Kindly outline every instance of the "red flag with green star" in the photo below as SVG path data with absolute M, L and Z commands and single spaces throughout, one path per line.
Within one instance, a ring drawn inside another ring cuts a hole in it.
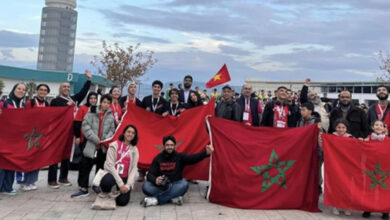
M 324 201 L 325 205 L 343 208 L 347 209 L 378 212 L 390 212 L 390 147 L 390 141 L 378 141 L 364 142 L 356 139 L 339 137 L 327 134 L 323 135 L 324 151 L 324 164 L 325 178 Z
M 73 116 L 74 106 L 67 107 L 53 107 L 22 109 L 3 109 L 0 115 L 0 168 L 5 169 L 19 171 L 30 171 L 39 169 L 43 167 L 57 163 L 64 159 L 69 158 L 71 151 L 70 144 L 73 140 Z
M 211 118 L 210 123 L 213 143 L 215 150 L 212 156 L 211 182 L 207 198 L 212 202 L 231 207 L 250 209 L 297 209 L 314 212 L 318 211 L 318 199 L 319 195 L 318 184 L 318 151 L 317 147 L 318 135 L 318 129 L 316 125 L 289 129 L 258 127 L 247 126 L 239 123 L 218 118 Z

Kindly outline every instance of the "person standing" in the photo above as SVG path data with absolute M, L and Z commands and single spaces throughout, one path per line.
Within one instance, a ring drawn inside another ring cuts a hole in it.
M 337 107 L 333 108 L 330 114 L 330 124 L 329 133 L 334 133 L 334 124 L 336 120 L 342 118 L 348 121 L 349 127 L 348 133 L 350 133 L 353 137 L 358 138 L 366 138 L 369 133 L 369 125 L 367 121 L 367 116 L 363 110 L 356 106 L 352 105 L 352 96 L 350 92 L 345 90 L 340 93 L 339 98 L 339 104 Z
M 112 112 L 114 117 L 116 126 L 118 126 L 122 117 L 122 111 L 121 106 L 119 102 L 119 98 L 121 97 L 121 92 L 118 86 L 114 86 L 110 89 L 109 93 L 112 99 L 112 102 L 110 106 Z
M 222 89 L 222 98 L 221 102 L 218 103 L 215 109 L 215 116 L 218 117 L 226 119 L 235 121 L 240 122 L 242 121 L 242 112 L 241 108 L 238 103 L 233 100 L 233 92 L 230 86 L 229 85 L 225 85 Z
M 169 114 L 173 116 L 179 116 L 184 110 L 185 112 L 185 106 L 183 103 L 179 103 L 179 90 L 175 88 L 172 88 L 170 91 L 170 99 L 168 109 Z
M 83 134 L 85 135 L 86 143 L 85 147 L 82 152 L 82 158 L 80 162 L 80 166 L 79 170 L 78 181 L 80 188 L 79 192 L 75 193 L 71 195 L 72 198 L 76 197 L 87 196 L 88 194 L 89 175 L 95 161 L 96 161 L 96 173 L 99 169 L 103 169 L 104 164 L 106 157 L 107 149 L 100 143 L 104 140 L 110 137 L 112 137 L 115 131 L 115 120 L 112 113 L 110 107 L 112 99 L 110 95 L 104 95 L 101 97 L 99 109 L 95 107 L 91 107 L 90 110 L 83 120 L 82 127 Z
M 243 123 L 250 126 L 259 126 L 261 119 L 262 108 L 261 103 L 256 99 L 251 96 L 252 92 L 252 86 L 249 84 L 244 84 L 242 88 L 242 95 L 237 100 L 237 102 L 240 106 L 243 111 L 242 118 Z
M 129 86 L 128 87 L 128 95 L 126 96 L 122 96 L 119 100 L 120 105 L 122 109 L 122 113 L 125 113 L 127 110 L 127 106 L 129 103 L 134 104 L 137 106 L 142 107 L 142 103 L 141 102 L 136 96 L 137 88 L 137 84 L 134 82 L 130 82 Z
M 203 103 L 200 96 L 197 92 L 193 91 L 190 92 L 190 97 L 188 101 L 187 106 L 188 109 L 196 107 L 204 105 L 203 104 Z
M 40 169 L 28 172 L 18 172 L 16 173 L 16 177 L 17 181 L 20 186 L 21 190 L 24 191 L 37 190 L 38 186 L 35 184 L 38 180 L 39 170 Z M 36 87 L 37 95 L 37 96 L 30 100 L 26 100 L 26 107 L 29 108 L 48 107 L 49 105 L 50 104 L 46 101 L 46 97 L 49 92 L 50 94 L 50 89 L 48 85 L 46 84 L 40 84 Z
M 77 109 L 78 104 L 82 102 L 82 101 L 86 96 L 88 92 L 91 84 L 92 75 L 87 69 L 85 73 L 87 80 L 84 84 L 83 88 L 77 94 L 70 96 L 70 85 L 67 81 L 61 84 L 59 90 L 59 96 L 51 101 L 51 106 L 74 106 L 74 111 L 76 115 Z M 69 165 L 70 161 L 69 159 L 65 159 L 61 161 L 61 167 L 60 172 L 59 183 L 66 186 L 70 186 L 73 185 L 69 182 L 68 177 Z M 49 167 L 48 176 L 48 185 L 50 188 L 57 189 L 59 188 L 59 184 L 57 182 L 57 176 L 58 164 L 54 164 Z M 72 141 L 71 141 L 67 144 L 72 145 Z
M 27 86 L 23 83 L 16 83 L 10 93 L 9 98 L 4 101 L 5 102 L 0 102 L 0 114 L 2 113 L 2 109 L 8 109 L 25 108 L 26 106 L 24 100 L 24 99 L 26 92 Z M 12 195 L 16 195 L 17 191 L 13 188 L 13 184 L 15 176 L 15 171 L 9 170 L 0 169 L 0 193 L 3 194 Z
M 190 92 L 195 91 L 191 89 L 192 83 L 193 83 L 193 79 L 191 75 L 186 75 L 183 81 L 184 89 L 180 89 L 180 91 L 179 102 L 187 104 L 190 98 Z
M 381 85 L 377 87 L 377 89 L 376 94 L 378 99 L 378 103 L 370 106 L 368 112 L 368 123 L 369 125 L 379 119 L 380 120 L 384 121 L 385 124 L 387 128 L 388 134 L 390 134 L 390 104 L 388 100 L 388 89 L 385 85 Z
M 163 87 L 163 83 L 161 81 L 157 80 L 152 83 L 152 90 L 153 94 L 148 96 L 144 97 L 142 101 L 142 107 L 149 111 L 162 115 L 164 113 L 168 111 L 167 108 L 167 102 L 161 95 L 160 97 L 160 93 Z

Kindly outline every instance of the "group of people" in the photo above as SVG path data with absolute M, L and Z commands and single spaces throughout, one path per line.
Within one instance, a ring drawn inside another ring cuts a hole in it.
M 188 155 L 175 152 L 176 140 L 174 136 L 163 137 L 164 151 L 155 157 L 149 170 L 138 170 L 137 165 L 139 154 L 137 149 L 138 133 L 137 128 L 132 125 L 127 125 L 120 137 L 107 147 L 101 143 L 113 135 L 130 103 L 160 115 L 164 117 L 168 115 L 177 116 L 188 109 L 203 105 L 210 98 L 216 98 L 215 115 L 218 117 L 239 122 L 249 126 L 264 126 L 282 128 L 300 127 L 313 124 L 317 124 L 321 132 L 331 133 L 338 136 L 358 138 L 363 141 L 383 141 L 389 139 L 390 119 L 388 96 L 388 89 L 385 85 L 377 87 L 378 103 L 369 107 L 367 111 L 352 103 L 352 93 L 346 89 L 340 92 L 338 103 L 334 106 L 327 102 L 323 102 L 315 91 L 309 91 L 310 79 L 306 79 L 298 98 L 296 93 L 281 85 L 277 90 L 274 97 L 260 93 L 261 97 L 255 94 L 250 84 L 244 84 L 239 96 L 235 96 L 235 91 L 228 85 L 223 86 L 221 96 L 215 89 L 209 97 L 207 91 L 193 90 L 192 85 L 193 79 L 191 75 L 184 76 L 182 88 L 174 88 L 172 83 L 162 96 L 163 83 L 157 80 L 152 83 L 152 94 L 143 98 L 142 101 L 136 97 L 137 84 L 130 82 L 127 91 L 128 95 L 122 96 L 121 90 L 117 86 L 112 87 L 108 94 L 101 95 L 94 92 L 89 92 L 92 75 L 87 70 L 86 75 L 88 79 L 81 90 L 76 95 L 70 95 L 70 83 L 61 83 L 59 91 L 59 95 L 48 104 L 46 97 L 50 90 L 49 86 L 45 84 L 38 84 L 37 89 L 37 96 L 30 100 L 25 100 L 26 85 L 22 83 L 16 84 L 7 99 L 0 103 L 0 115 L 2 108 L 32 108 L 52 106 L 75 106 L 74 128 L 75 144 L 81 152 L 81 158 L 79 164 L 78 183 L 80 190 L 70 196 L 74 198 L 88 195 L 89 176 L 94 164 L 96 164 L 96 171 L 101 170 L 108 171 L 101 180 L 99 185 L 92 187 L 100 199 L 115 198 L 117 205 L 126 205 L 129 201 L 131 191 L 136 181 L 145 182 L 142 188 L 147 197 L 142 201 L 145 206 L 157 205 L 169 202 L 182 204 L 182 197 L 188 188 L 188 182 L 182 178 L 182 171 L 185 165 L 196 163 L 209 155 L 213 152 L 213 147 L 209 145 L 205 146 L 205 151 L 194 155 Z M 12 195 L 18 193 L 13 188 L 14 176 L 22 191 L 35 190 L 39 170 L 23 173 L 0 169 L 0 192 Z M 48 184 L 50 188 L 57 189 L 62 185 L 67 186 L 71 185 L 68 179 L 69 159 L 61 161 L 60 175 L 57 179 L 57 164 L 50 165 L 48 175 Z M 321 138 L 320 138 L 318 151 L 321 165 L 322 159 Z M 333 213 L 339 215 L 341 210 L 334 207 Z M 364 212 L 363 217 L 370 217 L 370 212 Z M 93 207 L 102 208 L 96 201 Z M 382 218 L 388 218 L 388 214 L 384 213 Z M 346 215 L 351 213 L 347 210 L 343 210 Z M 85 98 L 85 104 L 79 106 Z M 114 188 L 120 195 L 115 195 Z

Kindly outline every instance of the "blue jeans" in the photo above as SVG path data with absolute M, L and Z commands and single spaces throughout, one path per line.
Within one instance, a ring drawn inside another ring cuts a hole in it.
M 188 183 L 185 179 L 181 179 L 181 180 L 171 183 L 168 189 L 164 191 L 153 183 L 149 181 L 146 181 L 143 185 L 142 189 L 145 195 L 149 196 L 156 197 L 160 205 L 168 202 L 173 198 L 180 197 L 178 196 L 182 196 L 187 192 L 189 185 L 188 187 Z
M 37 182 L 39 173 L 39 168 L 38 170 L 27 172 L 22 172 L 24 173 L 18 172 L 17 171 L 16 176 L 17 182 L 18 184 L 29 185 L 33 184 Z
M 13 185 L 15 173 L 14 171 L 8 170 L 0 169 L 0 192 L 11 192 L 13 189 L 12 185 Z

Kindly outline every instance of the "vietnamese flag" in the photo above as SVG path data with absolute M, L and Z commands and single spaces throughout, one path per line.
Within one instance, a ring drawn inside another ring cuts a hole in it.
M 229 82 L 231 79 L 227 67 L 225 63 L 220 70 L 206 83 L 206 88 L 211 88 L 217 86 L 226 82 Z
M 144 169 L 148 169 L 151 164 L 154 157 L 162 151 L 163 147 L 162 142 L 162 138 L 168 135 L 172 135 L 176 138 L 177 144 L 176 151 L 191 154 L 198 153 L 205 150 L 205 146 L 209 143 L 209 136 L 206 128 L 205 117 L 208 115 L 214 115 L 214 98 L 207 105 L 196 107 L 182 112 L 179 117 L 171 116 L 164 117 L 139 107 L 133 104 L 129 104 L 126 112 L 122 119 L 122 121 L 113 137 L 105 141 L 107 143 L 117 140 L 125 127 L 130 124 L 135 125 L 138 131 L 139 140 L 137 145 L 140 157 L 138 163 L 138 167 Z M 207 158 L 195 165 L 187 166 L 183 174 L 185 178 L 191 179 L 208 180 L 209 166 L 209 158 Z
M 324 152 L 325 185 L 324 194 L 324 204 L 330 206 L 354 210 L 381 212 L 390 213 L 390 148 L 390 141 L 376 142 L 364 142 L 356 139 L 339 137 L 333 135 L 323 134 Z
M 0 168 L 10 170 L 25 172 L 39 169 L 43 167 L 57 163 L 64 159 L 69 158 L 71 149 L 69 143 L 73 138 L 73 105 L 66 107 L 53 107 L 22 109 L 2 109 L 2 113 L 0 117 Z
M 288 129 L 246 126 L 240 123 L 218 118 L 209 118 L 210 122 L 213 144 L 215 150 L 212 155 L 211 182 L 208 194 L 209 201 L 234 208 L 257 209 L 299 209 L 314 212 L 318 212 L 319 191 L 318 186 L 318 154 L 317 145 L 319 132 L 316 125 Z

